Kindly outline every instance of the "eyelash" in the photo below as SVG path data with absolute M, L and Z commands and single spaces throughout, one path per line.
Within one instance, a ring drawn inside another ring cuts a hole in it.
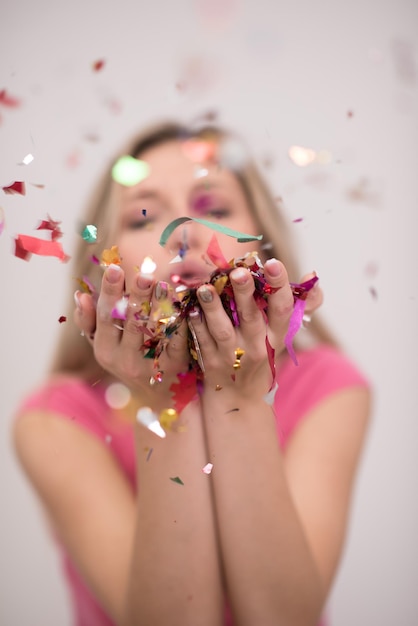
M 230 216 L 231 212 L 229 209 L 221 208 L 217 208 L 219 209 L 210 209 L 207 211 L 207 215 L 211 217 L 218 218 L 226 217 Z
M 152 220 L 148 218 L 144 217 L 143 219 L 134 221 L 129 223 L 127 227 L 131 230 L 135 230 L 137 229 L 139 230 L 143 229 L 147 226 L 152 223 Z

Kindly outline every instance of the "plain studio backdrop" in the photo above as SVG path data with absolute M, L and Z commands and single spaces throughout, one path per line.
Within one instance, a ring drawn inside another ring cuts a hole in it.
M 293 0 L 130 0 L 107 1 L 2 0 L 0 24 L 0 188 L 16 180 L 26 181 L 27 195 L 8 195 L 0 189 L 1 328 L 0 539 L 0 623 L 5 626 L 70 626 L 70 609 L 57 555 L 39 505 L 14 459 L 9 436 L 13 412 L 24 393 L 42 380 L 54 344 L 62 328 L 58 322 L 72 277 L 70 264 L 34 255 L 28 262 L 14 256 L 13 238 L 18 234 L 37 235 L 34 229 L 48 216 L 61 222 L 63 248 L 70 256 L 79 234 L 79 219 L 90 189 L 113 153 L 136 129 L 159 118 L 177 118 L 189 123 L 210 116 L 241 133 L 277 195 L 281 197 L 299 248 L 303 273 L 316 269 L 325 294 L 324 317 L 371 381 L 375 391 L 373 421 L 357 482 L 346 548 L 329 603 L 329 613 L 335 626 L 412 626 L 418 624 L 418 530 L 417 297 L 417 220 L 418 0 Z M 288 156 L 291 145 L 314 150 L 320 158 L 303 168 Z M 19 99 L 19 107 L 6 107 L 8 97 Z M 31 164 L 19 165 L 28 153 L 34 156 Z M 51 473 L 59 458 L 51 458 Z

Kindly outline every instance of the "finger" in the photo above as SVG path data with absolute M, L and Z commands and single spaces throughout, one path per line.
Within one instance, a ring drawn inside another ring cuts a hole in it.
M 255 287 L 250 271 L 243 267 L 240 267 L 233 270 L 230 274 L 231 283 L 233 288 L 234 295 L 239 321 L 240 329 L 243 335 L 249 335 L 249 338 L 256 339 L 261 332 L 265 336 L 266 327 L 265 322 L 253 296 Z
M 137 352 L 143 344 L 143 328 L 146 327 L 150 316 L 151 307 L 150 303 L 154 285 L 153 277 L 137 274 L 133 283 L 129 296 L 126 313 L 126 319 L 123 324 L 124 330 L 121 339 L 121 349 L 131 351 Z
M 317 281 L 313 288 L 308 292 L 306 300 L 305 308 L 305 312 L 310 315 L 322 305 L 323 301 L 323 292 Z M 304 277 L 301 282 L 304 282 L 316 276 L 316 272 L 314 272 Z
M 204 318 L 200 317 L 193 318 L 193 325 L 200 341 L 202 346 L 202 350 L 206 353 L 215 348 L 222 349 L 234 343 L 235 337 L 235 330 L 228 316 L 216 291 L 212 285 L 206 284 L 198 288 L 197 293 L 200 305 L 204 314 Z
M 102 284 L 97 306 L 97 317 L 94 347 L 96 357 L 104 367 L 112 365 L 112 355 L 115 349 L 119 344 L 121 337 L 121 332 L 115 325 L 115 320 L 112 314 L 117 302 L 122 299 L 123 295 L 124 281 L 124 274 L 122 268 L 117 265 L 111 264 L 106 269 L 102 280 Z
M 269 259 L 264 266 L 264 272 L 268 283 L 276 290 L 268 296 L 268 320 L 269 326 L 273 333 L 281 339 L 285 336 L 292 311 L 293 311 L 294 301 L 293 294 L 290 286 L 287 272 L 283 264 L 276 259 Z
M 94 335 L 96 327 L 96 310 L 93 299 L 91 295 L 77 290 L 74 294 L 74 299 L 76 306 L 74 314 L 74 322 L 84 336 L 91 342 L 92 338 Z

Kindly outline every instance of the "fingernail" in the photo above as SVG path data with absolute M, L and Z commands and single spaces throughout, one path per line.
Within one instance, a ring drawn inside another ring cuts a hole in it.
M 168 283 L 164 281 L 159 281 L 156 286 L 155 289 L 155 296 L 158 301 L 161 300 L 166 299 L 168 294 Z
M 81 314 L 82 310 L 81 304 L 79 298 L 79 294 L 82 293 L 78 290 L 77 289 L 74 293 L 74 301 L 76 305 L 77 309 Z
M 150 276 L 146 276 L 142 274 L 138 274 L 136 278 L 136 282 L 139 289 L 144 290 L 146 290 L 150 288 L 152 284 L 152 277 Z
M 235 268 L 231 274 L 231 277 L 233 280 L 235 282 L 242 285 L 246 283 L 247 283 L 249 276 L 248 271 L 247 271 L 243 268 L 237 268 L 236 270 Z
M 106 271 L 106 275 L 107 279 L 110 283 L 117 283 L 121 275 L 121 267 L 118 265 L 114 264 L 110 264 L 107 269 Z
M 265 262 L 265 266 L 268 270 L 269 274 L 272 276 L 277 277 L 281 274 L 282 270 L 282 267 L 280 263 L 277 259 L 273 258 L 270 259 L 269 259 Z
M 198 294 L 200 298 L 203 302 L 208 303 L 212 301 L 213 299 L 213 295 L 210 289 L 206 286 L 203 286 L 198 289 Z

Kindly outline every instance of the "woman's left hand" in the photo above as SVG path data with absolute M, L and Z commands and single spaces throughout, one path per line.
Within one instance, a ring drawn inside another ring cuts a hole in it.
M 192 314 L 191 321 L 199 343 L 204 367 L 205 386 L 216 388 L 231 388 L 241 395 L 253 398 L 258 395 L 263 396 L 272 385 L 272 377 L 266 345 L 266 336 L 277 356 L 283 351 L 285 338 L 294 304 L 294 300 L 286 269 L 280 261 L 269 259 L 264 266 L 265 278 L 276 291 L 268 296 L 268 323 L 253 297 L 255 285 L 250 272 L 242 267 L 234 269 L 230 274 L 239 321 L 239 326 L 233 326 L 214 287 L 210 285 L 204 285 L 198 289 L 198 295 L 203 314 Z M 322 292 L 317 286 L 309 293 L 306 305 L 306 312 L 311 313 L 322 303 Z M 242 356 L 239 355 L 238 349 L 243 351 Z

